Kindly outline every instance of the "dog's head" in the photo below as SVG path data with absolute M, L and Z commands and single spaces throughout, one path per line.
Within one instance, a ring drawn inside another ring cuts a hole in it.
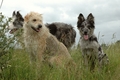
M 22 16 L 19 12 L 20 11 L 14 12 L 16 11 L 13 11 L 12 18 L 10 19 L 12 19 L 8 27 L 8 29 L 9 29 L 11 34 L 18 30 L 18 29 L 23 27 L 24 20 Z
M 90 14 L 89 14 L 86 20 L 83 15 L 80 13 L 78 17 L 77 27 L 80 33 L 81 37 L 85 40 L 87 40 L 93 35 L 95 26 L 94 25 L 94 17 L 91 12 Z
M 42 14 L 40 14 L 35 12 L 31 12 L 27 14 L 24 19 L 25 19 L 25 28 L 27 28 L 27 30 L 30 30 L 33 32 L 40 32 L 43 27 L 43 19 L 42 21 L 43 17 L 42 19 Z M 29 32 L 30 32 L 31 31 L 29 31 Z

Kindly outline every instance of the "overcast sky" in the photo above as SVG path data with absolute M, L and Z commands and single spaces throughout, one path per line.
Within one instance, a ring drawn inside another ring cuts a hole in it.
M 0 10 L 5 16 L 11 17 L 14 10 L 20 10 L 20 13 L 24 16 L 31 11 L 39 12 L 39 13 L 43 14 L 43 21 L 44 23 L 61 22 L 67 23 L 72 25 L 76 31 L 77 33 L 76 42 L 78 42 L 80 36 L 76 26 L 77 20 L 78 15 L 81 13 L 83 14 L 85 18 L 87 17 L 89 13 L 92 13 L 95 18 L 95 28 L 96 26 L 95 33 L 97 37 L 100 32 L 99 38 L 99 42 L 102 43 L 110 43 L 117 40 L 120 40 L 120 0 L 3 0 L 2 8 Z M 1 3 L 2 0 L 0 0 Z M 113 37 L 114 35 L 114 39 Z

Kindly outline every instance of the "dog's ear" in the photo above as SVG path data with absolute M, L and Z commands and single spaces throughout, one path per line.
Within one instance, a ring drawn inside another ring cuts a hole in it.
M 55 24 L 47 24 L 47 27 L 52 35 L 55 35 L 57 31 L 57 28 Z
M 17 16 L 16 14 L 17 18 L 21 21 L 25 21 L 24 20 L 22 16 L 19 12 L 18 10 L 17 12 Z
M 15 16 L 16 15 L 15 11 L 13 11 L 12 16 Z
M 81 22 L 83 22 L 85 19 L 83 15 L 83 14 L 80 13 L 78 17 L 78 21 Z
M 83 14 L 80 13 L 78 17 L 77 26 L 79 28 L 82 22 L 86 20 L 85 19 L 83 15 Z
M 94 15 L 93 17 L 92 13 L 90 13 L 87 18 L 88 21 L 92 24 L 94 24 Z
M 25 21 L 28 21 L 29 17 L 29 14 L 27 14 L 24 18 Z

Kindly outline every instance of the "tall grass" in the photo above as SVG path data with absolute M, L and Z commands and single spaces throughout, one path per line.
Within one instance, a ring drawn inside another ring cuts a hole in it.
M 11 47 L 10 44 L 11 43 L 13 42 L 11 38 L 7 39 L 4 33 L 3 35 L 5 29 L 4 27 L 6 26 L 9 20 L 6 21 L 2 19 L 5 17 L 1 14 L 1 21 L 0 25 L 2 26 L 0 36 L 0 72 L 0 80 L 120 80 L 120 47 L 120 43 L 112 44 L 106 47 L 105 45 L 103 48 L 105 53 L 107 54 L 110 61 L 110 63 L 106 66 L 105 66 L 100 70 L 97 65 L 95 68 L 95 70 L 94 72 L 90 72 L 83 64 L 82 61 L 83 61 L 81 53 L 82 52 L 78 49 L 72 49 L 70 52 L 71 55 L 73 59 L 76 63 L 76 69 L 74 69 L 74 68 L 70 70 L 68 69 L 63 69 L 54 67 L 50 67 L 49 65 L 45 63 L 41 64 L 41 68 L 36 67 L 36 65 L 34 65 L 30 64 L 29 55 L 24 49 L 14 49 L 14 47 Z M 2 24 L 4 23 L 5 25 Z M 4 21 L 6 22 L 3 22 Z M 1 41 L 2 40 L 4 41 Z
M 120 62 L 119 64 L 120 58 L 120 44 L 113 44 L 104 50 L 107 54 L 109 58 L 110 62 L 108 66 L 103 67 L 103 69 L 99 70 L 99 69 L 96 65 L 95 71 L 93 72 L 91 72 L 88 70 L 86 68 L 82 63 L 82 58 L 80 50 L 76 49 L 73 49 L 71 52 L 71 54 L 73 58 L 77 65 L 76 70 L 67 70 L 62 69 L 54 68 L 49 67 L 47 64 L 42 64 L 40 69 L 38 69 L 35 65 L 31 65 L 29 62 L 29 54 L 26 53 L 25 50 L 21 50 L 17 49 L 12 53 L 12 59 L 8 62 L 10 62 L 10 67 L 5 69 L 2 73 L 3 78 L 2 76 L 1 80 L 119 80 L 120 78 Z

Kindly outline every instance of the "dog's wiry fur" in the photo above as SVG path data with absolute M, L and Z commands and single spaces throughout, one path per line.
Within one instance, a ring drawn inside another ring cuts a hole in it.
M 53 64 L 63 67 L 72 60 L 71 56 L 68 51 L 66 47 L 65 47 L 63 43 L 59 42 L 56 37 L 51 34 L 50 33 L 48 29 L 43 23 L 42 15 L 38 13 L 34 12 L 31 12 L 27 14 L 24 19 L 25 20 L 23 28 L 24 28 L 24 34 L 25 46 L 27 49 L 27 50 L 30 54 L 31 59 L 32 61 L 37 59 L 39 62 L 40 63 L 42 61 L 46 61 L 50 63 L 52 66 Z
M 72 25 L 65 23 L 59 22 L 56 22 L 52 23 L 46 23 L 45 25 L 50 31 L 50 33 L 54 35 L 54 37 L 55 35 L 57 39 L 64 44 L 67 48 L 71 48 L 71 47 L 74 43 L 75 42 L 76 32 L 73 27 Z M 20 29 L 21 31 L 23 26 L 24 20 L 24 19 L 18 10 L 16 13 L 15 11 L 13 11 L 12 20 L 10 26 L 7 28 L 10 29 L 10 33 L 16 35 L 19 31 L 20 33 Z
M 79 44 L 80 42 L 80 47 L 82 51 L 82 54 L 84 58 L 84 61 L 86 65 L 90 65 L 90 70 L 93 70 L 95 66 L 95 65 L 97 61 L 100 65 L 101 67 L 103 64 L 107 64 L 108 63 L 108 59 L 106 54 L 104 53 L 103 52 L 101 47 L 98 42 L 97 38 L 94 34 L 95 25 L 94 21 L 94 17 L 91 12 L 90 14 L 89 14 L 86 20 L 83 15 L 80 13 L 78 17 L 77 27 L 79 31 L 81 36 L 80 40 Z
M 49 24 L 47 23 L 46 25 L 49 29 L 51 34 L 52 34 L 57 37 L 57 39 L 63 43 L 67 48 L 69 48 L 75 43 L 76 31 L 74 30 L 72 25 L 60 22 L 56 22 Z

